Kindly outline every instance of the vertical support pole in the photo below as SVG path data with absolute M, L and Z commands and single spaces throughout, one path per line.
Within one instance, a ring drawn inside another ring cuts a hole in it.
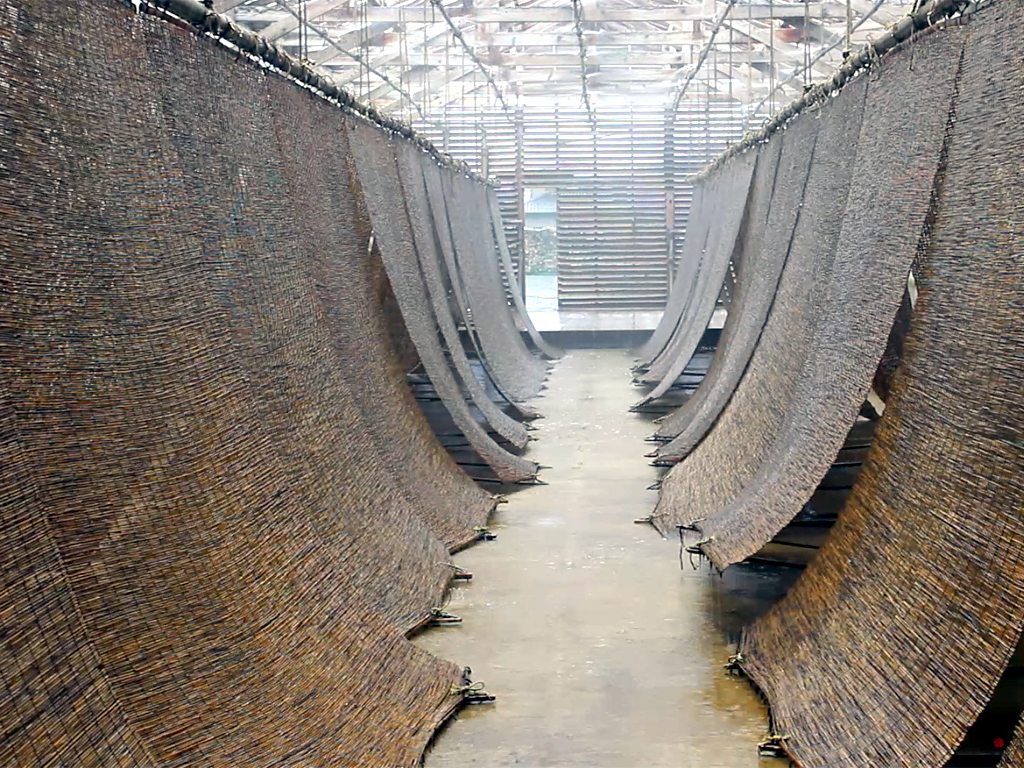
M 602 240 L 602 216 L 600 208 L 600 190 L 598 178 L 598 140 L 596 128 L 596 124 L 592 123 L 591 137 L 592 145 L 592 158 L 590 182 L 592 194 L 591 213 L 591 223 L 593 235 L 598 243 Z M 592 246 L 589 250 L 591 257 L 589 263 L 598 286 L 597 296 L 594 303 L 594 309 L 602 310 L 601 285 L 601 272 L 600 253 L 597 248 Z M 633 235 L 635 236 L 635 222 Z M 632 193 L 629 198 L 633 199 Z
M 753 79 L 752 75 L 754 70 L 752 63 L 748 62 L 747 73 L 746 86 L 747 100 L 753 92 Z M 744 127 L 744 132 L 752 126 L 754 117 L 754 110 L 750 108 L 752 104 L 748 103 L 744 107 L 745 110 L 750 109 L 746 114 L 747 120 Z M 748 14 L 747 19 L 748 29 L 751 29 L 752 19 L 752 4 L 748 4 Z
M 675 218 L 675 109 L 666 109 L 663 139 L 663 170 L 665 201 L 666 257 L 666 273 L 667 295 L 671 294 L 674 276 Z
M 769 111 L 768 113 L 771 117 L 775 112 L 774 91 L 776 79 L 774 42 L 776 33 L 773 0 L 769 0 Z
M 489 178 L 489 153 L 487 129 L 485 124 L 481 123 L 480 125 L 481 143 L 481 173 L 484 178 Z
M 803 37 L 804 57 L 803 65 L 804 69 L 803 84 L 805 87 L 811 83 L 811 60 L 809 26 L 810 18 L 809 3 L 805 3 L 804 12 L 804 25 L 802 33 Z
M 525 232 L 525 182 L 524 159 L 524 141 L 525 127 L 523 109 L 518 107 L 515 114 L 515 186 L 517 198 L 518 241 L 517 268 L 519 279 L 519 285 L 510 288 L 519 290 L 525 305 L 526 299 L 526 255 Z
M 846 22 L 845 41 L 844 59 L 852 50 L 852 37 L 853 17 L 852 4 L 851 0 L 847 0 L 846 5 Z

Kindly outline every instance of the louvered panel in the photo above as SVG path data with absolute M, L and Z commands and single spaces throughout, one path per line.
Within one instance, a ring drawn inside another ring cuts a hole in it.
M 557 189 L 559 306 L 565 309 L 658 309 L 667 298 L 670 268 L 674 271 L 683 240 L 692 199 L 692 186 L 686 180 L 743 134 L 744 123 L 738 106 L 716 102 L 683 104 L 671 126 L 662 107 L 640 106 L 612 111 L 598 109 L 596 142 L 584 109 L 526 107 L 519 112 L 520 129 L 500 111 L 447 111 L 443 122 L 421 124 L 416 127 L 450 153 L 467 161 L 471 167 L 494 178 L 505 231 L 517 273 L 523 249 L 521 187 Z

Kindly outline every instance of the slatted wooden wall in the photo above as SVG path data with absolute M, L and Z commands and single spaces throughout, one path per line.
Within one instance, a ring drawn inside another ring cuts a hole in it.
M 451 112 L 435 121 L 416 125 L 433 140 L 480 171 L 497 179 L 506 234 L 514 254 L 520 249 L 521 225 L 518 186 L 557 189 L 559 304 L 561 309 L 655 309 L 663 307 L 669 286 L 669 271 L 684 238 L 692 191 L 688 178 L 743 134 L 743 117 L 736 102 L 698 102 L 682 105 L 673 123 L 661 106 L 638 106 L 613 112 L 597 109 L 596 143 L 585 109 L 523 107 L 511 121 L 501 110 Z

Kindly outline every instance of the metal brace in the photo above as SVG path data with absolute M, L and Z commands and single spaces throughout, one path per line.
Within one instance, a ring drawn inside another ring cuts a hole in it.
M 462 618 L 456 615 L 447 612 L 441 608 L 432 608 L 431 613 L 430 626 L 436 626 L 462 623 Z
M 768 736 L 765 740 L 758 743 L 758 755 L 762 757 L 783 758 L 787 756 L 783 743 L 788 738 L 784 735 L 773 735 Z
M 736 653 L 728 658 L 727 662 L 724 667 L 728 674 L 738 676 L 745 676 L 745 672 L 742 668 L 742 664 L 746 661 L 745 657 L 740 653 Z
M 498 537 L 487 528 L 482 526 L 478 526 L 473 529 L 477 535 L 479 540 L 486 541 L 493 541 Z

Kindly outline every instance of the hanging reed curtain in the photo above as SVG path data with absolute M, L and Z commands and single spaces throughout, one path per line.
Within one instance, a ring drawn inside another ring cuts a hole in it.
M 815 329 L 823 315 L 841 219 L 834 214 L 845 207 L 851 179 L 866 90 L 866 80 L 852 82 L 839 96 L 822 106 L 819 114 L 807 114 L 784 134 L 796 140 L 799 122 L 816 122 L 816 138 L 803 144 L 810 166 L 803 185 L 782 188 L 797 201 L 781 208 L 783 212 L 796 209 L 793 227 L 787 216 L 768 216 L 768 232 L 778 227 L 782 232 L 768 235 L 769 240 L 785 242 L 788 236 L 789 253 L 769 315 L 745 373 L 726 408 L 704 441 L 666 476 L 657 512 L 668 516 L 673 524 L 713 519 L 734 500 L 756 474 L 774 442 L 793 398 L 793 382 L 803 366 Z
M 457 467 L 433 434 L 406 383 L 403 369 L 392 356 L 388 297 L 394 294 L 376 250 L 368 254 L 365 244 L 370 242 L 370 222 L 354 177 L 345 121 L 318 101 L 276 79 L 271 81 L 270 104 L 279 125 L 291 124 L 291 129 L 278 131 L 281 155 L 285 158 L 293 204 L 309 219 L 299 243 L 309 243 L 307 261 L 318 268 L 307 295 L 316 297 L 325 328 L 324 341 L 335 349 L 338 368 L 352 397 L 352 411 L 359 413 L 368 442 L 364 452 L 378 461 L 401 492 L 401 504 L 414 511 L 449 548 L 458 548 L 477 537 L 473 529 L 485 523 L 496 502 Z M 297 392 L 296 397 L 301 402 L 308 396 Z M 354 446 L 354 436 L 345 440 Z M 315 104 L 314 112 L 304 105 Z
M 504 394 L 514 401 L 528 400 L 540 392 L 549 367 L 540 357 L 530 352 L 515 325 L 505 297 L 486 199 L 477 194 L 472 181 L 441 168 L 442 186 L 454 246 L 455 260 L 467 303 L 467 314 L 480 342 L 488 371 Z
M 703 439 L 725 406 L 739 382 L 762 330 L 788 254 L 788 245 L 771 242 L 764 248 L 767 220 L 771 207 L 784 139 L 784 135 L 759 148 L 746 223 L 740 235 L 739 252 L 736 258 L 739 269 L 737 289 L 710 366 L 698 389 L 681 407 L 666 417 L 657 430 L 660 438 L 679 438 L 658 449 L 659 460 L 678 461 Z M 781 190 L 779 205 L 790 202 L 781 200 Z M 800 157 L 787 155 L 787 160 Z
M 537 464 L 501 449 L 473 417 L 462 394 L 459 382 L 447 359 L 439 337 L 438 322 L 433 312 L 419 264 L 417 251 L 427 247 L 426 236 L 434 233 L 423 230 L 415 241 L 395 154 L 397 147 L 378 129 L 368 124 L 351 123 L 350 128 L 350 146 L 359 148 L 353 155 L 363 199 L 366 204 L 385 265 L 408 328 L 432 383 L 455 423 L 474 448 L 503 481 L 521 481 L 535 478 L 537 471 Z M 484 195 L 484 186 L 478 185 L 477 194 Z
M 709 185 L 699 181 L 694 187 L 685 237 L 665 309 L 654 332 L 638 351 L 637 370 L 645 370 L 662 352 L 674 334 L 680 320 L 690 301 L 696 286 L 697 274 L 714 219 L 711 213 L 718 201 Z
M 1023 718 L 1018 726 L 1014 735 L 1005 751 L 999 764 L 998 768 L 1024 768 L 1024 718 Z
M 673 530 L 676 525 L 709 516 L 732 500 L 756 465 L 768 439 L 780 404 L 769 399 L 772 393 L 766 393 L 749 374 L 749 369 L 736 392 L 709 434 L 686 461 L 673 468 L 664 478 L 653 520 L 661 530 Z M 787 249 L 793 238 L 812 167 L 815 143 L 822 120 L 796 121 L 784 134 L 780 167 L 775 183 L 772 212 L 766 223 L 765 246 L 779 242 Z M 785 273 L 779 286 L 779 294 L 786 288 L 795 302 L 808 285 L 804 281 L 813 276 L 813 269 L 798 261 L 786 263 L 790 278 L 787 286 Z M 761 374 L 769 385 L 774 382 L 776 370 L 771 359 L 765 356 Z M 745 386 L 750 387 L 746 402 L 736 400 Z M 838 126 L 840 120 L 832 118 L 832 124 Z
M 537 330 L 530 317 L 525 305 L 521 290 L 516 289 L 517 278 L 507 241 L 496 191 L 492 188 L 486 189 L 489 216 L 493 235 L 501 262 L 505 285 L 509 286 L 517 321 L 524 327 L 535 347 L 548 359 L 557 359 L 564 353 L 546 341 Z
M 0 363 L 5 371 L 4 461 L 0 529 L 29 581 L 6 581 L 2 603 L 28 611 L 4 629 L 19 658 L 0 657 L 10 696 L 0 747 L 0 763 L 23 765 L 263 765 L 286 762 L 378 766 L 415 765 L 436 725 L 461 701 L 459 669 L 410 645 L 404 632 L 428 618 L 451 580 L 444 532 L 465 537 L 496 502 L 460 473 L 433 436 L 410 394 L 390 341 L 381 298 L 383 272 L 368 256 L 369 225 L 356 197 L 343 116 L 337 108 L 205 40 L 109 0 L 9 0 L 0 14 L 0 76 L 7 87 L 0 114 L 12 137 L 4 146 L 0 207 L 10 218 L 3 231 Z
M 739 497 L 697 525 L 706 537 L 715 537 L 705 549 L 719 567 L 741 560 L 757 551 L 796 516 L 824 478 L 856 419 L 870 388 L 906 289 L 906 277 L 927 224 L 930 194 L 939 163 L 962 46 L 959 30 L 929 38 L 888 56 L 880 73 L 870 79 L 864 124 L 860 134 L 850 199 L 838 207 L 846 211 L 829 232 L 839 238 L 832 276 L 805 365 L 791 380 L 792 398 L 776 441 Z M 927 67 L 930 74 L 929 88 L 921 89 L 918 67 Z
M 438 233 L 430 209 L 443 205 L 443 201 L 430 202 L 425 185 L 425 175 L 432 162 L 408 144 L 400 143 L 396 147 L 399 170 L 415 239 L 419 265 L 435 317 L 445 345 L 445 352 L 471 399 L 494 431 L 517 448 L 524 448 L 529 439 L 525 426 L 508 415 L 489 397 L 470 364 L 455 322 L 462 315 L 451 305 L 449 293 L 454 291 L 441 265 L 438 246 L 443 236 L 451 238 L 447 232 Z
M 538 417 L 538 413 L 512 399 L 504 390 L 488 365 L 481 336 L 474 324 L 467 290 L 456 259 L 455 227 L 451 224 L 452 218 L 449 214 L 449 205 L 445 195 L 445 185 L 442 181 L 442 169 L 431 163 L 426 163 L 422 166 L 428 204 L 435 232 L 439 240 L 439 246 L 442 259 L 440 263 L 442 275 L 448 292 L 448 302 L 455 322 L 463 325 L 474 353 L 490 385 L 504 401 L 503 407 L 523 421 Z
M 1020 294 L 1024 245 L 1024 167 L 1019 150 L 1024 140 L 1024 91 L 1020 88 L 1024 41 L 1019 34 L 1024 8 L 1020 0 L 1005 0 L 978 11 L 965 30 L 939 32 L 911 43 L 916 68 L 927 48 L 945 45 L 955 59 L 957 38 L 966 38 L 948 153 L 934 184 L 934 208 L 927 219 L 920 260 L 919 295 L 900 367 L 864 470 L 825 547 L 784 599 L 748 630 L 742 644 L 743 666 L 768 697 L 785 749 L 804 767 L 944 765 L 985 706 L 1020 639 L 1024 616 L 1024 492 L 1020 479 L 1024 460 L 1024 368 Z
M 716 197 L 722 203 L 711 212 L 713 221 L 691 298 L 678 323 L 675 333 L 660 355 L 652 364 L 641 380 L 658 385 L 637 405 L 642 406 L 664 395 L 682 372 L 697 349 L 714 312 L 737 247 L 737 242 L 748 206 L 749 195 L 757 154 L 752 152 L 737 157 L 723 168 L 721 174 L 712 182 L 720 192 Z

